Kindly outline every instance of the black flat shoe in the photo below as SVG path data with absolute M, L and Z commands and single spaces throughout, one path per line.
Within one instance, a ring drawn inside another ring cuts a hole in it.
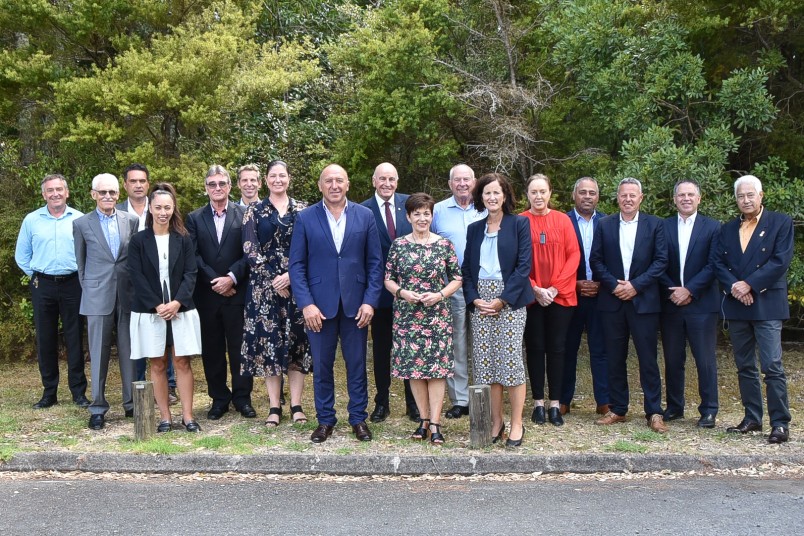
M 407 406 L 406 413 L 410 420 L 414 422 L 421 420 L 421 416 L 417 406 L 414 404 Z
M 509 433 L 509 438 L 506 442 L 506 447 L 518 447 L 522 445 L 523 440 L 525 433 L 525 429 L 523 425 L 522 430 L 522 434 L 520 438 L 516 440 L 511 439 Z
M 663 420 L 666 422 L 684 419 L 684 414 L 682 410 L 682 412 L 670 410 L 666 410 L 663 414 Z
M 91 404 L 91 403 L 87 398 L 87 397 L 83 395 L 78 395 L 80 396 L 75 397 L 73 401 L 75 405 L 81 408 L 88 408 Z
M 126 418 L 133 418 L 134 416 L 134 410 L 132 409 L 126 409 L 124 414 Z
M 104 415 L 100 414 L 94 414 L 90 416 L 88 425 L 91 430 L 99 430 L 103 429 L 105 424 L 105 420 Z
M 542 425 L 546 423 L 545 409 L 544 406 L 535 406 L 532 413 L 531 418 L 532 422 L 536 424 Z
M 382 422 L 386 420 L 390 413 L 389 409 L 385 405 L 377 404 L 374 410 L 371 414 L 369 418 L 372 423 L 377 423 Z
M 207 414 L 207 420 L 217 420 L 222 419 L 223 415 L 229 411 L 228 405 L 224 406 L 212 406 Z
M 251 404 L 245 404 L 237 409 L 244 418 L 255 418 L 257 415 L 256 411 Z
M 38 402 L 33 405 L 33 409 L 42 409 L 51 407 L 58 403 L 56 396 L 43 396 Z
M 187 432 L 194 433 L 201 431 L 201 427 L 200 426 L 195 420 L 191 420 L 185 423 L 184 419 L 183 421 L 182 419 L 182 425 L 184 425 Z
M 446 418 L 453 419 L 457 419 L 469 414 L 469 411 L 467 406 L 454 405 L 452 408 L 445 413 Z
M 163 433 L 170 432 L 172 428 L 172 424 L 171 421 L 161 421 L 157 427 L 157 433 Z
M 555 426 L 561 426 L 565 423 L 561 415 L 559 407 L 550 407 L 548 410 L 548 416 L 549 422 Z

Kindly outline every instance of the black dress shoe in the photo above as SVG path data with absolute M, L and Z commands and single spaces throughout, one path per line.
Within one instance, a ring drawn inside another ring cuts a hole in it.
M 544 406 L 535 406 L 532 413 L 531 418 L 532 422 L 537 424 L 542 425 L 546 423 L 545 409 Z
M 710 429 L 715 427 L 716 418 L 714 414 L 705 414 L 700 417 L 697 423 L 697 427 L 702 428 L 708 428 Z
M 249 404 L 243 404 L 238 410 L 244 418 L 255 418 L 257 415 L 256 410 Z
M 132 409 L 129 409 L 125 410 L 125 417 L 128 418 L 133 418 L 134 416 L 134 410 Z
M 104 415 L 100 414 L 94 414 L 90 416 L 89 423 L 89 428 L 93 430 L 100 430 L 104 428 L 105 420 Z
M 453 419 L 457 419 L 469 414 L 469 410 L 467 406 L 455 405 L 445 413 L 446 418 Z
M 365 422 L 361 422 L 351 426 L 356 437 L 360 441 L 372 441 L 372 434 Z
M 412 404 L 407 406 L 406 414 L 412 422 L 417 422 L 421 420 L 421 416 L 417 406 L 418 405 Z
M 666 410 L 663 414 L 663 419 L 665 422 L 669 421 L 680 420 L 684 418 L 684 414 L 683 411 L 681 412 L 670 410 Z
M 374 410 L 370 416 L 370 421 L 374 423 L 384 422 L 390 413 L 389 409 L 385 405 L 377 404 Z
M 50 407 L 58 403 L 56 396 L 43 396 L 38 402 L 33 405 L 33 409 L 42 409 Z
M 172 428 L 172 424 L 171 421 L 161 421 L 157 427 L 157 433 L 163 433 L 170 432 Z
M 760 423 L 744 420 L 736 426 L 728 427 L 726 431 L 730 433 L 738 433 L 745 434 L 749 432 L 758 431 L 762 431 L 762 426 Z
M 322 443 L 326 441 L 332 434 L 334 427 L 333 425 L 329 425 L 319 424 L 317 428 L 311 434 L 310 438 L 313 443 Z
M 549 422 L 555 426 L 561 426 L 565 423 L 561 415 L 559 407 L 550 407 L 548 410 L 548 416 Z
M 223 417 L 224 414 L 228 412 L 229 409 L 227 404 L 227 406 L 212 406 L 208 412 L 207 417 L 210 420 L 218 420 Z
M 82 395 L 79 396 L 74 398 L 74 404 L 79 407 L 81 408 L 85 408 L 89 407 L 91 403 L 87 398 L 86 396 Z
M 789 437 L 789 432 L 787 428 L 783 427 L 773 427 L 768 439 L 769 444 L 780 444 L 788 441 Z
M 194 433 L 201 431 L 201 427 L 200 426 L 195 420 L 191 420 L 187 422 L 185 422 L 182 418 L 182 425 L 184 425 L 187 432 Z

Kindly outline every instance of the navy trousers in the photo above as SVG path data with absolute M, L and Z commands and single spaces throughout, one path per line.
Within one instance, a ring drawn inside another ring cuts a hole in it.
M 593 395 L 597 405 L 610 404 L 608 377 L 608 360 L 605 347 L 605 342 L 600 314 L 597 310 L 597 297 L 579 297 L 578 305 L 574 310 L 573 315 L 568 328 L 565 348 L 564 369 L 560 403 L 569 406 L 573 399 L 576 386 L 578 353 L 584 331 L 586 329 L 593 388 Z

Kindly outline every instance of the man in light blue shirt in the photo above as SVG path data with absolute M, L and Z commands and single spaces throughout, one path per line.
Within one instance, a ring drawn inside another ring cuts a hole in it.
M 472 192 L 475 182 L 475 174 L 469 166 L 460 163 L 450 170 L 448 183 L 453 196 L 438 203 L 434 206 L 433 221 L 431 227 L 433 232 L 447 238 L 453 243 L 458 259 L 458 264 L 462 265 L 466 241 L 466 233 L 468 225 L 486 216 L 486 211 L 478 212 L 474 207 L 472 200 Z M 453 330 L 454 376 L 447 379 L 448 393 L 454 406 L 444 414 L 448 418 L 459 418 L 464 415 L 468 415 L 468 388 L 469 382 L 468 359 L 468 319 L 463 292 L 460 288 L 451 297 L 453 321 Z
M 79 407 L 88 407 L 90 403 L 86 396 L 87 381 L 84 369 L 84 356 L 82 344 L 82 326 L 79 310 L 81 295 L 81 288 L 78 277 L 73 238 L 73 221 L 84 214 L 68 205 L 69 191 L 66 180 L 62 175 L 54 174 L 45 177 L 41 184 L 42 194 L 47 205 L 30 213 L 24 219 L 17 239 L 15 259 L 20 269 L 29 276 L 35 325 L 39 368 L 43 386 L 43 396 L 33 407 L 37 409 L 50 407 L 57 403 L 57 392 L 59 380 L 58 351 L 59 318 L 63 326 L 68 364 L 68 382 L 73 400 Z

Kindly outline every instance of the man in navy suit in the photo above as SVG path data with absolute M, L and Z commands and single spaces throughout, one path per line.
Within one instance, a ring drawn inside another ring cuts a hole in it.
M 193 298 L 200 318 L 202 346 L 202 360 L 210 398 L 212 403 L 207 415 L 209 420 L 219 420 L 229 409 L 230 403 L 246 418 L 257 417 L 251 399 L 253 378 L 241 374 L 242 357 L 241 352 L 244 324 L 244 304 L 249 268 L 243 249 L 241 234 L 244 213 L 241 205 L 230 201 L 231 181 L 229 172 L 222 165 L 212 165 L 205 176 L 205 189 L 210 201 L 188 215 L 185 223 L 196 250 L 196 261 L 198 272 Z M 231 375 L 231 390 L 227 385 L 227 375 Z
M 761 386 L 756 363 L 757 353 L 766 388 L 769 418 L 772 429 L 768 439 L 769 443 L 776 444 L 788 441 L 791 416 L 788 401 L 786 377 L 782 362 L 781 333 L 782 321 L 789 318 L 789 308 L 787 286 L 787 272 L 793 256 L 793 226 L 791 217 L 765 209 L 762 204 L 763 194 L 761 181 L 751 174 L 738 178 L 734 185 L 736 201 L 742 215 L 724 224 L 721 231 L 716 262 L 716 275 L 723 289 L 722 312 L 727 322 L 734 353 L 742 403 L 745 409 L 744 419 L 738 425 L 728 428 L 727 432 L 744 433 L 762 430 L 763 403 Z
M 372 180 L 375 191 L 375 195 L 361 204 L 373 212 L 379 235 L 384 270 L 391 244 L 395 239 L 411 232 L 411 226 L 406 216 L 405 203 L 409 195 L 396 193 L 398 182 L 398 172 L 391 163 L 382 163 L 375 168 Z M 370 422 L 383 422 L 390 413 L 389 393 L 391 380 L 390 364 L 392 345 L 393 317 L 393 297 L 384 287 L 381 292 L 380 300 L 371 323 L 372 343 L 374 366 L 374 377 L 376 389 L 375 408 L 370 417 Z M 409 380 L 404 380 L 407 415 L 418 421 L 419 413 L 409 385 Z
M 714 270 L 720 223 L 697 212 L 701 197 L 699 183 L 685 178 L 674 185 L 674 201 L 679 213 L 663 220 L 668 254 L 668 267 L 660 280 L 662 297 L 661 330 L 664 353 L 667 408 L 663 420 L 670 421 L 683 418 L 685 403 L 685 365 L 688 341 L 694 357 L 698 376 L 698 389 L 700 397 L 698 428 L 714 428 L 718 407 L 717 363 L 716 359 L 718 291 Z
M 581 256 L 577 273 L 576 290 L 578 298 L 578 305 L 573 312 L 573 316 L 567 332 L 562 390 L 560 400 L 560 410 L 562 415 L 568 413 L 575 393 L 577 373 L 577 356 L 584 330 L 586 329 L 594 396 L 596 403 L 596 412 L 604 416 L 609 410 L 608 366 L 602 327 L 597 307 L 597 299 L 600 283 L 593 280 L 590 256 L 595 230 L 599 221 L 606 215 L 596 209 L 599 199 L 599 189 L 597 181 L 591 177 L 583 177 L 575 183 L 572 196 L 576 207 L 567 213 L 574 226 L 580 248 Z
M 644 409 L 649 427 L 660 434 L 669 431 L 664 423 L 661 402 L 661 380 L 657 354 L 660 305 L 659 280 L 667 265 L 667 255 L 662 220 L 654 216 L 638 212 L 643 196 L 641 182 L 633 178 L 626 178 L 619 182 L 617 198 L 620 211 L 601 220 L 596 228 L 591 253 L 591 262 L 594 279 L 601 283 L 598 299 L 598 308 L 604 328 L 609 369 L 610 411 L 595 422 L 602 426 L 625 421 L 629 403 L 627 368 L 629 338 L 633 339 L 639 361 L 640 381 L 644 396 Z
M 383 281 L 382 252 L 374 216 L 368 208 L 348 201 L 349 180 L 346 172 L 340 165 L 330 164 L 322 172 L 317 183 L 324 199 L 299 213 L 295 224 L 291 243 L 289 269 L 292 289 L 298 306 L 302 309 L 313 356 L 314 376 L 314 396 L 319 426 L 311 434 L 311 442 L 322 443 L 331 435 L 336 423 L 334 377 L 333 368 L 339 338 L 346 367 L 347 381 L 349 422 L 358 441 L 371 441 L 372 435 L 366 424 L 368 399 L 366 371 L 367 330 L 379 302 Z

